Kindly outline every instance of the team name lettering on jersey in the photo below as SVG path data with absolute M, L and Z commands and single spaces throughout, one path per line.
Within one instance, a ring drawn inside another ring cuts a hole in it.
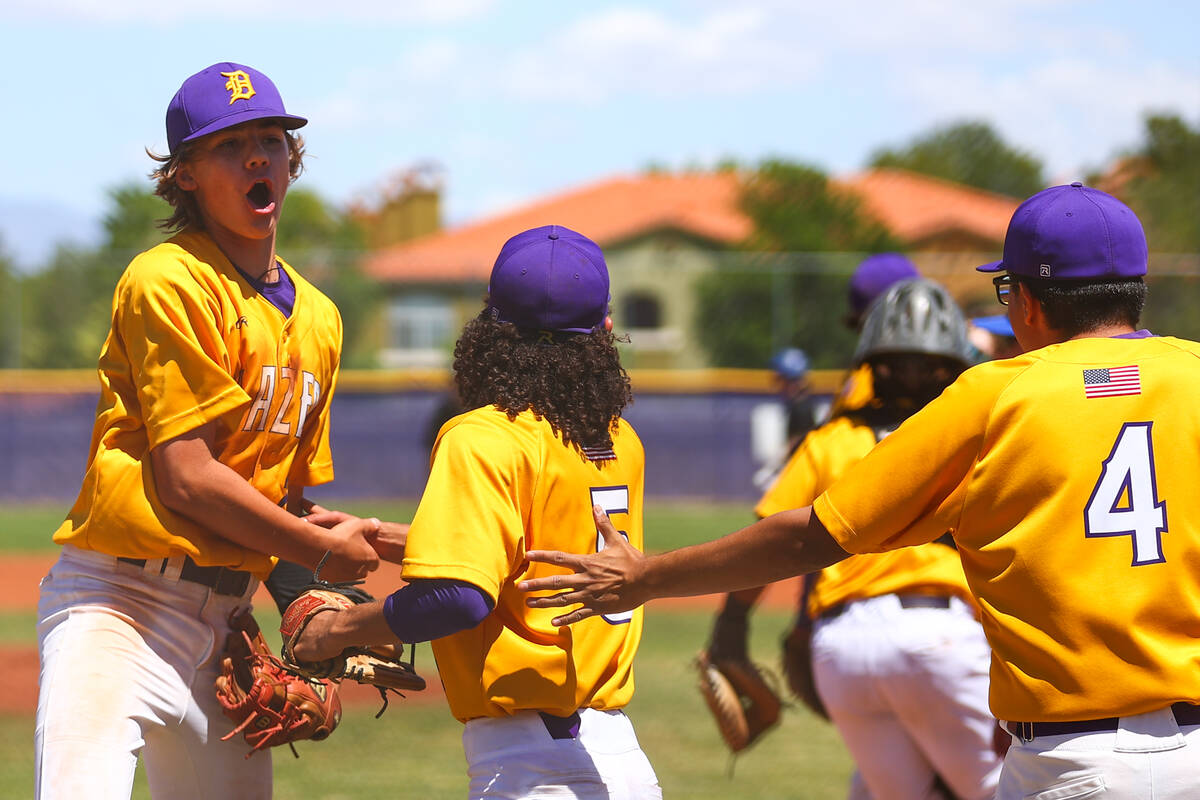
M 243 99 L 248 100 L 257 93 L 252 85 L 249 75 L 245 71 L 239 70 L 231 72 L 223 72 L 219 74 L 228 79 L 224 87 L 230 91 L 230 99 L 229 104 L 232 105 L 237 99 Z
M 285 435 L 294 432 L 291 423 L 286 420 L 292 416 L 293 400 L 295 392 L 294 374 L 292 368 L 263 365 L 261 373 L 258 392 L 248 411 L 242 427 L 244 431 L 265 430 L 277 389 L 282 391 L 282 398 L 270 423 L 270 432 Z M 294 433 L 298 438 L 301 434 L 309 411 L 319 400 L 321 393 L 320 385 L 313 373 L 302 371 L 299 402 Z

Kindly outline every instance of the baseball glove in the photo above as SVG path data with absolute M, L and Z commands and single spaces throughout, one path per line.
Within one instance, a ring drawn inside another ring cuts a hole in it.
M 330 584 L 318 579 L 301 593 L 286 609 L 281 619 L 282 661 L 287 668 L 310 679 L 328 679 L 338 682 L 346 679 L 377 687 L 384 702 L 380 715 L 387 706 L 387 692 L 420 691 L 426 687 L 426 681 L 415 671 L 411 648 L 409 660 L 403 662 L 401 644 L 367 647 L 352 647 L 329 659 L 312 662 L 296 659 L 292 648 L 316 614 L 331 611 L 341 611 L 373 599 L 369 594 L 350 583 Z
M 288 744 L 295 755 L 294 741 L 309 739 L 318 741 L 327 738 L 340 722 L 341 704 L 335 686 L 326 681 L 310 679 L 289 672 L 271 651 L 249 609 L 236 613 L 230 618 L 231 631 L 226 640 L 220 673 L 215 682 L 216 696 L 226 715 L 236 726 L 221 739 L 228 740 L 241 733 L 251 748 L 246 757 L 264 748 Z
M 761 670 L 750 661 L 733 660 L 711 661 L 707 653 L 703 651 L 695 661 L 700 676 L 699 688 L 717 724 L 722 737 L 729 749 L 735 754 L 747 748 L 778 722 L 782 706 L 779 695 L 767 682 Z
M 829 715 L 816 689 L 811 658 L 811 644 L 812 626 L 803 622 L 798 622 L 782 641 L 782 662 L 784 675 L 792 694 L 814 713 L 828 721 Z
M 699 688 L 727 746 L 735 754 L 746 748 L 778 722 L 782 704 L 779 695 L 767 682 L 762 671 L 751 661 L 748 652 L 748 615 L 750 608 L 731 597 L 716 618 L 708 648 L 697 657 L 695 664 L 699 672 Z

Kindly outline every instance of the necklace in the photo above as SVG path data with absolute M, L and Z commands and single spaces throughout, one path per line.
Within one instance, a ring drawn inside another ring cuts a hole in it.
M 236 271 L 242 275 L 249 283 L 257 289 L 267 286 L 272 286 L 279 283 L 281 279 L 281 267 L 280 262 L 276 259 L 273 265 L 269 267 L 256 277 L 230 260 Z
M 277 259 L 273 264 L 269 267 L 257 278 L 257 282 L 270 284 L 279 282 L 279 273 L 280 265 Z

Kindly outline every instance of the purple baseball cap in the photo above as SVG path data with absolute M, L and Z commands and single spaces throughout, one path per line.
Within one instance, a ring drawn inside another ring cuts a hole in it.
M 976 267 L 981 272 L 1006 271 L 1014 275 L 1055 280 L 1117 279 L 1139 277 L 1147 274 L 1148 250 L 1142 225 L 1133 211 L 1116 198 L 1102 191 L 1075 182 L 1045 189 L 1024 201 L 1015 211 L 1008 227 L 1004 243 L 1002 260 Z
M 495 320 L 512 323 L 520 328 L 575 333 L 589 333 L 603 327 L 610 300 L 608 271 L 602 251 L 596 243 L 584 236 L 563 226 L 550 225 L 527 230 L 510 238 L 501 249 L 490 276 L 487 313 Z
M 174 155 L 181 144 L 248 121 L 267 118 L 277 119 L 284 128 L 290 130 L 303 127 L 308 119 L 287 113 L 278 90 L 269 78 L 251 67 L 230 62 L 222 62 L 213 65 L 187 78 L 169 103 L 166 116 L 166 126 L 169 151 Z
M 919 278 L 920 274 L 910 260 L 901 254 L 892 252 L 874 255 L 861 262 L 851 278 L 849 286 L 849 302 L 852 316 L 856 317 L 863 314 L 874 299 L 892 285 L 902 280 Z

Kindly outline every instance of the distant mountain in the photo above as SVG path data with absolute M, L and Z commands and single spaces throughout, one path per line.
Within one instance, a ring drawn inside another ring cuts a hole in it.
M 100 240 L 101 226 L 99 221 L 76 209 L 49 201 L 0 196 L 0 248 L 15 261 L 18 271 L 31 272 L 44 266 L 58 244 L 70 243 L 83 246 L 94 246 Z

